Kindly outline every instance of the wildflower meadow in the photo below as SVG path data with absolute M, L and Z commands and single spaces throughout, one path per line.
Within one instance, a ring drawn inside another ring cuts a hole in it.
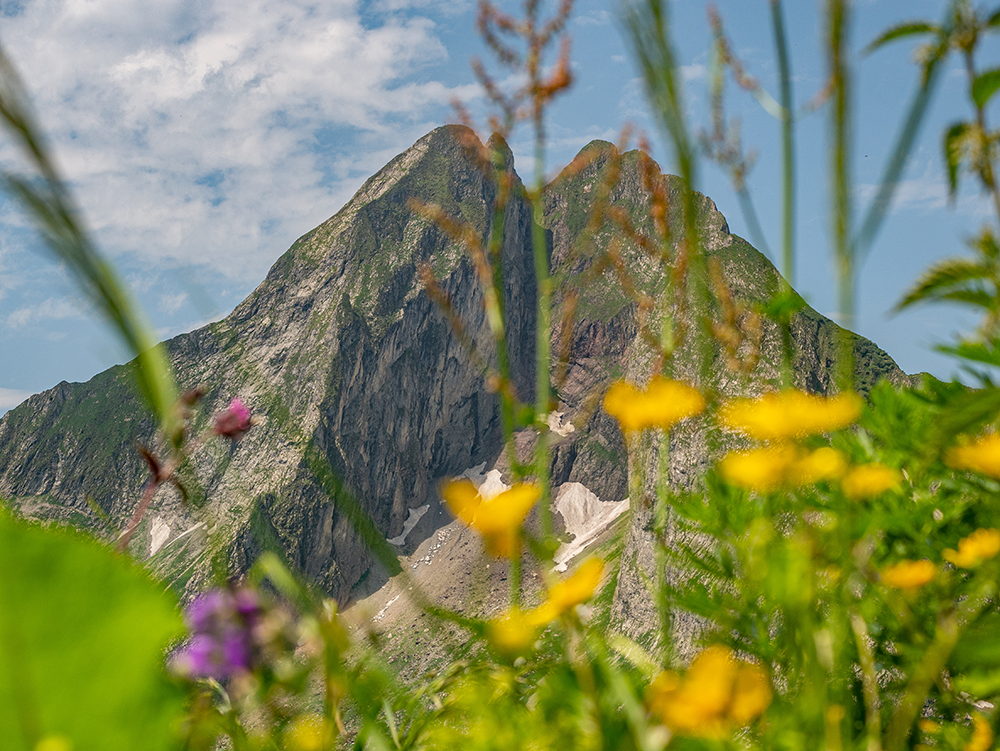
M 598 602 L 616 562 L 589 556 L 565 574 L 553 570 L 550 415 L 563 356 L 553 345 L 554 287 L 541 221 L 534 223 L 537 377 L 533 403 L 524 403 L 513 387 L 506 354 L 501 263 L 503 207 L 516 190 L 496 144 L 525 126 L 534 132 L 535 177 L 522 191 L 538 220 L 545 200 L 545 108 L 573 83 L 568 29 L 572 0 L 551 9 L 529 0 L 517 19 L 480 0 L 479 31 L 495 55 L 498 69 L 475 68 L 495 109 L 487 128 L 501 137 L 464 144 L 471 158 L 499 184 L 490 235 L 482 241 L 440 207 L 414 202 L 410 207 L 465 244 L 477 270 L 497 355 L 488 380 L 500 398 L 510 489 L 487 498 L 467 478 L 446 479 L 437 492 L 454 518 L 481 537 L 489 561 L 507 570 L 507 604 L 500 615 L 483 618 L 434 603 L 415 587 L 411 599 L 435 623 L 462 630 L 471 645 L 440 671 L 404 680 L 383 656 L 377 630 L 349 630 L 340 607 L 271 552 L 262 554 L 244 580 L 231 580 L 225 560 L 215 561 L 216 586 L 184 604 L 123 552 L 160 486 L 179 483 L 177 468 L 209 442 L 240 441 L 258 419 L 238 398 L 194 431 L 202 393 L 182 392 L 132 296 L 91 240 L 46 146 L 12 62 L 0 56 L 0 114 L 6 135 L 20 146 L 35 173 L 3 175 L 6 187 L 33 218 L 52 252 L 138 360 L 137 387 L 160 425 L 161 445 L 144 450 L 150 480 L 115 542 L 107 545 L 72 530 L 29 524 L 4 510 L 0 519 L 0 748 L 30 751 L 209 749 L 316 751 L 323 749 L 805 749 L 885 751 L 924 748 L 982 751 L 993 748 L 1000 696 L 1000 434 L 1000 243 L 1000 189 L 996 176 L 999 132 L 987 122 L 987 106 L 1000 87 L 1000 68 L 980 68 L 976 53 L 983 36 L 1000 31 L 1000 13 L 949 0 L 939 21 L 916 21 L 873 35 L 870 52 L 905 39 L 920 42 L 914 76 L 918 94 L 900 129 L 879 192 L 856 217 L 846 156 L 850 148 L 849 0 L 826 0 L 822 7 L 828 74 L 818 115 L 829 118 L 832 238 L 841 312 L 852 321 L 858 262 L 884 218 L 945 60 L 960 56 L 967 71 L 968 109 L 941 138 L 952 192 L 961 178 L 975 180 L 991 199 L 997 214 L 973 229 L 968 254 L 936 263 L 899 305 L 953 302 L 983 315 L 979 328 L 941 347 L 965 367 L 965 383 L 925 379 L 906 388 L 884 383 L 858 394 L 850 338 L 845 335 L 830 393 L 807 393 L 794 386 L 789 326 L 804 303 L 785 282 L 766 304 L 739 310 L 705 247 L 696 211 L 696 163 L 706 157 L 740 167 L 719 131 L 699 144 L 687 119 L 667 0 L 631 0 L 621 8 L 622 21 L 682 190 L 669 194 L 652 179 L 646 185 L 654 235 L 640 235 L 606 203 L 593 215 L 664 268 L 665 285 L 652 301 L 629 286 L 629 271 L 609 256 L 602 268 L 640 306 L 651 366 L 643 382 L 618 381 L 594 405 L 618 421 L 629 453 L 629 494 L 633 512 L 647 512 L 655 563 L 644 584 L 658 619 L 655 639 L 643 644 L 605 627 Z M 711 390 L 703 373 L 683 377 L 673 365 L 682 345 L 704 353 L 725 351 L 733 371 L 755 364 L 764 322 L 784 332 L 780 387 L 739 399 Z M 794 113 L 782 0 L 769 0 L 781 88 L 773 111 L 783 144 L 785 199 L 781 270 L 789 277 L 796 256 L 791 229 Z M 672 433 L 695 420 L 706 426 L 710 466 L 691 483 L 672 482 L 667 472 Z M 713 11 L 715 82 L 729 75 L 756 93 Z M 518 461 L 513 438 L 527 430 L 533 436 L 531 461 Z M 700 625 L 688 644 L 681 646 L 677 629 L 682 616 Z M 543 574 L 538 591 L 524 587 L 525 560 Z M 686 327 L 678 312 L 687 305 L 703 318 Z M 376 556 L 392 556 L 382 540 L 371 539 Z M 681 227 L 666 221 L 667 209 L 680 212 Z M 433 291 L 433 270 L 418 271 Z

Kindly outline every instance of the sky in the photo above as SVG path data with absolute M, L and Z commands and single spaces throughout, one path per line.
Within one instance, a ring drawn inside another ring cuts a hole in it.
M 473 55 L 499 71 L 474 31 L 475 3 L 463 0 L 0 0 L 0 43 L 23 75 L 53 151 L 102 250 L 114 260 L 163 339 L 221 318 L 252 291 L 293 241 L 335 213 L 372 173 L 437 125 L 455 121 L 451 101 L 460 99 L 482 124 L 488 109 L 468 63 Z M 929 263 L 965 251 L 964 240 L 994 218 L 968 177 L 956 201 L 949 204 L 940 144 L 942 131 L 954 121 L 971 117 L 958 59 L 949 64 L 885 225 L 861 270 L 856 330 L 886 350 L 904 370 L 952 377 L 958 367 L 931 347 L 975 326 L 975 319 L 955 308 L 934 305 L 890 316 L 893 306 Z M 61 381 L 83 381 L 127 358 L 13 202 L 0 195 L 0 413 Z M 617 140 L 624 122 L 648 133 L 656 160 L 672 172 L 671 156 L 652 118 L 621 26 L 619 0 L 577 0 L 569 31 L 572 38 L 574 87 L 549 111 L 547 172 L 552 176 L 592 139 Z M 884 28 L 914 18 L 940 19 L 945 3 L 929 0 L 857 0 L 854 4 L 854 201 L 860 215 L 875 189 L 917 79 L 912 42 L 904 41 L 862 59 L 859 51 Z M 797 122 L 798 190 L 796 287 L 819 312 L 838 317 L 830 253 L 826 108 Z M 759 154 L 748 182 L 770 249 L 779 249 L 781 198 L 779 124 L 750 97 L 729 83 L 726 112 L 740 120 L 743 144 Z M 709 126 L 707 76 L 711 38 L 703 1 L 676 0 L 671 7 L 692 130 Z M 768 0 L 718 0 L 736 54 L 770 92 L 777 94 Z M 825 82 L 819 3 L 785 2 L 796 106 L 809 102 Z M 734 232 L 752 240 L 725 171 L 703 161 L 696 187 L 713 198 Z M 525 126 L 511 137 L 517 170 L 525 179 L 532 174 L 531 134 Z M 0 133 L 0 166 L 16 170 L 21 163 L 9 139 Z M 984 45 L 977 63 L 984 68 L 997 66 L 1000 37 Z

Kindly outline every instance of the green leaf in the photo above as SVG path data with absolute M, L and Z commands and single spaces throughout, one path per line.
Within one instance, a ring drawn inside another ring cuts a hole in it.
M 178 748 L 177 725 L 184 712 L 184 691 L 168 679 L 163 666 L 165 646 L 184 631 L 176 600 L 137 565 L 94 540 L 66 530 L 43 528 L 13 519 L 0 510 L 0 737 L 4 751 L 33 751 L 41 739 L 53 737 L 66 739 L 74 751 L 156 751 Z
M 181 426 L 176 408 L 177 389 L 165 350 L 159 345 L 140 308 L 111 265 L 100 253 L 90 237 L 68 187 L 59 175 L 31 107 L 30 100 L 17 71 L 0 48 L 0 126 L 20 147 L 37 173 L 31 180 L 0 170 L 0 185 L 11 193 L 24 207 L 54 255 L 67 266 L 77 285 L 97 310 L 115 330 L 125 347 L 137 360 L 136 375 L 140 390 L 168 437 L 176 443 L 181 439 Z
M 1000 9 L 995 10 L 986 23 L 986 28 L 992 28 L 1000 26 Z
M 895 307 L 893 311 L 898 312 L 904 308 L 926 300 L 940 299 L 944 295 L 954 291 L 969 282 L 978 281 L 989 277 L 990 270 L 977 259 L 967 258 L 949 258 L 936 263 L 928 269 Z
M 968 133 L 972 126 L 967 123 L 955 123 L 946 131 L 944 143 L 944 156 L 948 168 L 949 184 L 949 195 L 952 199 L 957 191 L 958 179 L 958 173 L 964 146 L 963 141 Z
M 931 33 L 940 33 L 939 27 L 926 22 L 905 22 L 887 30 L 866 46 L 862 53 L 863 55 L 867 55 L 892 41 L 913 35 Z
M 1000 86 L 1000 68 L 990 70 L 986 71 L 976 76 L 972 84 L 972 97 L 977 107 L 981 108 L 985 105 Z

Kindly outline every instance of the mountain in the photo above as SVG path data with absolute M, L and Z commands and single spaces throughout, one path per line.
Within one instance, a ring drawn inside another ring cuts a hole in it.
M 487 237 L 496 189 L 469 155 L 470 130 L 448 125 L 428 134 L 370 178 L 345 207 L 292 245 L 253 293 L 222 321 L 171 339 L 166 346 L 183 388 L 201 386 L 206 392 L 199 428 L 236 395 L 251 407 L 260 422 L 238 442 L 209 441 L 180 471 L 192 499 L 185 503 L 174 488 L 161 487 L 129 550 L 187 594 L 205 585 L 215 559 L 239 574 L 267 547 L 341 601 L 371 596 L 395 573 L 378 565 L 351 521 L 344 495 L 331 498 L 319 479 L 331 467 L 338 487 L 354 498 L 411 570 L 441 553 L 444 534 L 467 552 L 455 555 L 443 591 L 469 602 L 500 583 L 496 570 L 477 584 L 456 583 L 479 549 L 455 527 L 435 494 L 439 479 L 468 472 L 484 482 L 506 479 L 497 395 L 488 390 L 482 367 L 470 362 L 466 346 L 495 362 L 477 271 L 464 248 L 408 206 L 411 198 L 437 204 Z M 638 151 L 619 154 L 611 144 L 594 141 L 548 188 L 544 219 L 555 283 L 555 323 L 572 303 L 577 313 L 570 332 L 554 326 L 553 353 L 568 342 L 568 365 L 555 383 L 559 398 L 551 476 L 565 536 L 593 534 L 594 544 L 607 544 L 610 529 L 620 532 L 621 565 L 613 584 L 612 618 L 625 625 L 648 617 L 640 574 L 651 566 L 649 511 L 638 505 L 625 517 L 609 505 L 626 499 L 628 461 L 620 428 L 598 405 L 600 396 L 614 379 L 647 377 L 654 359 L 641 331 L 645 313 L 600 264 L 613 239 L 607 227 L 589 228 L 609 167 L 620 171 L 609 198 L 641 233 L 653 231 L 643 185 L 650 163 Z M 142 491 L 147 469 L 135 446 L 154 444 L 154 425 L 132 390 L 128 365 L 112 368 L 83 384 L 64 383 L 25 402 L 0 419 L 0 493 L 23 516 L 76 524 L 109 535 L 105 520 L 123 526 Z M 503 265 L 505 309 L 513 387 L 524 400 L 533 399 L 535 291 L 531 210 L 516 191 L 504 209 Z M 707 344 L 694 323 L 706 310 L 695 297 L 674 302 L 680 328 L 689 330 L 672 361 L 673 374 L 726 394 L 753 394 L 778 381 L 784 343 L 776 325 L 762 324 L 758 359 L 738 353 L 755 366 L 743 373 L 729 369 L 725 349 L 712 344 L 708 368 L 700 367 Z M 709 197 L 699 196 L 699 229 L 737 304 L 751 306 L 769 298 L 781 281 L 766 257 L 733 234 Z M 840 329 L 806 306 L 792 320 L 792 357 L 795 385 L 821 394 L 831 387 Z M 671 435 L 671 481 L 685 485 L 709 462 L 709 425 L 694 419 Z M 857 383 L 864 392 L 880 379 L 906 380 L 890 357 L 864 338 L 853 337 Z M 642 249 L 626 242 L 616 249 L 637 291 L 655 298 L 667 277 Z M 464 346 L 418 272 L 426 263 L 464 324 Z M 679 197 L 679 178 L 654 174 L 668 197 Z M 519 185 L 509 148 L 498 140 L 514 185 Z M 520 434 L 517 451 L 526 457 L 532 438 Z M 679 214 L 672 208 L 666 221 L 679 229 Z M 653 447 L 635 461 L 656 462 Z

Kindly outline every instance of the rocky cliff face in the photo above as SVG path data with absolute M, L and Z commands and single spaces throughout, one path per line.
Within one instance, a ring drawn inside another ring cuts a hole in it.
M 274 546 L 296 567 L 341 599 L 369 593 L 385 579 L 341 507 L 316 482 L 314 457 L 320 456 L 373 521 L 378 531 L 408 553 L 449 520 L 435 494 L 437 479 L 480 465 L 496 466 L 502 447 L 497 401 L 417 275 L 421 264 L 429 265 L 461 317 L 473 346 L 487 360 L 494 357 L 475 271 L 464 249 L 406 206 L 411 196 L 440 206 L 487 236 L 495 191 L 456 140 L 457 125 L 434 130 L 372 177 L 339 213 L 300 239 L 277 261 L 259 288 L 225 320 L 171 340 L 167 347 L 183 386 L 204 386 L 208 415 L 239 395 L 263 421 L 235 445 L 214 444 L 196 455 L 182 473 L 194 501 L 185 505 L 174 491 L 162 489 L 135 540 L 131 552 L 190 592 L 202 585 L 214 554 L 225 554 L 233 571 L 243 570 L 261 549 Z M 627 494 L 627 459 L 621 432 L 597 404 L 610 381 L 624 376 L 643 381 L 654 359 L 639 333 L 641 311 L 609 274 L 590 273 L 612 240 L 607 227 L 591 236 L 585 228 L 607 164 L 620 160 L 620 179 L 609 197 L 645 232 L 650 226 L 636 152 L 618 156 L 610 144 L 594 143 L 583 161 L 550 186 L 545 217 L 557 290 L 557 316 L 574 288 L 579 300 L 572 332 L 554 331 L 553 352 L 562 340 L 571 342 L 564 377 L 557 382 L 563 428 L 553 456 L 553 483 L 582 485 L 602 501 L 621 501 Z M 95 506 L 122 525 L 141 492 L 146 473 L 134 444 L 153 442 L 153 426 L 132 391 L 127 366 L 110 369 L 85 384 L 63 384 L 32 398 L 0 419 L 0 493 L 25 515 L 102 528 Z M 534 285 L 529 207 L 517 198 L 506 206 L 503 252 L 506 318 L 514 387 L 530 400 L 534 375 Z M 750 304 L 768 298 L 780 282 L 773 265 L 729 229 L 710 199 L 702 197 L 698 225 L 736 298 Z M 764 325 L 759 365 L 750 373 L 733 374 L 717 347 L 707 368 L 700 368 L 702 344 L 690 336 L 673 360 L 674 374 L 726 394 L 756 393 L 777 380 L 782 344 L 777 329 Z M 838 327 L 806 308 L 793 325 L 795 376 L 799 386 L 824 393 L 831 383 Z M 640 571 L 648 567 L 648 513 L 633 508 L 614 604 L 621 621 L 640 597 Z M 687 483 L 708 460 L 708 426 L 696 423 L 673 435 L 669 468 L 674 482 Z M 859 383 L 864 390 L 881 377 L 904 378 L 890 358 L 865 339 L 855 339 Z M 666 277 L 638 247 L 621 246 L 620 253 L 640 289 L 655 296 Z M 693 301 L 683 316 L 692 319 L 706 312 Z M 676 178 L 662 177 L 668 193 L 677 193 Z

